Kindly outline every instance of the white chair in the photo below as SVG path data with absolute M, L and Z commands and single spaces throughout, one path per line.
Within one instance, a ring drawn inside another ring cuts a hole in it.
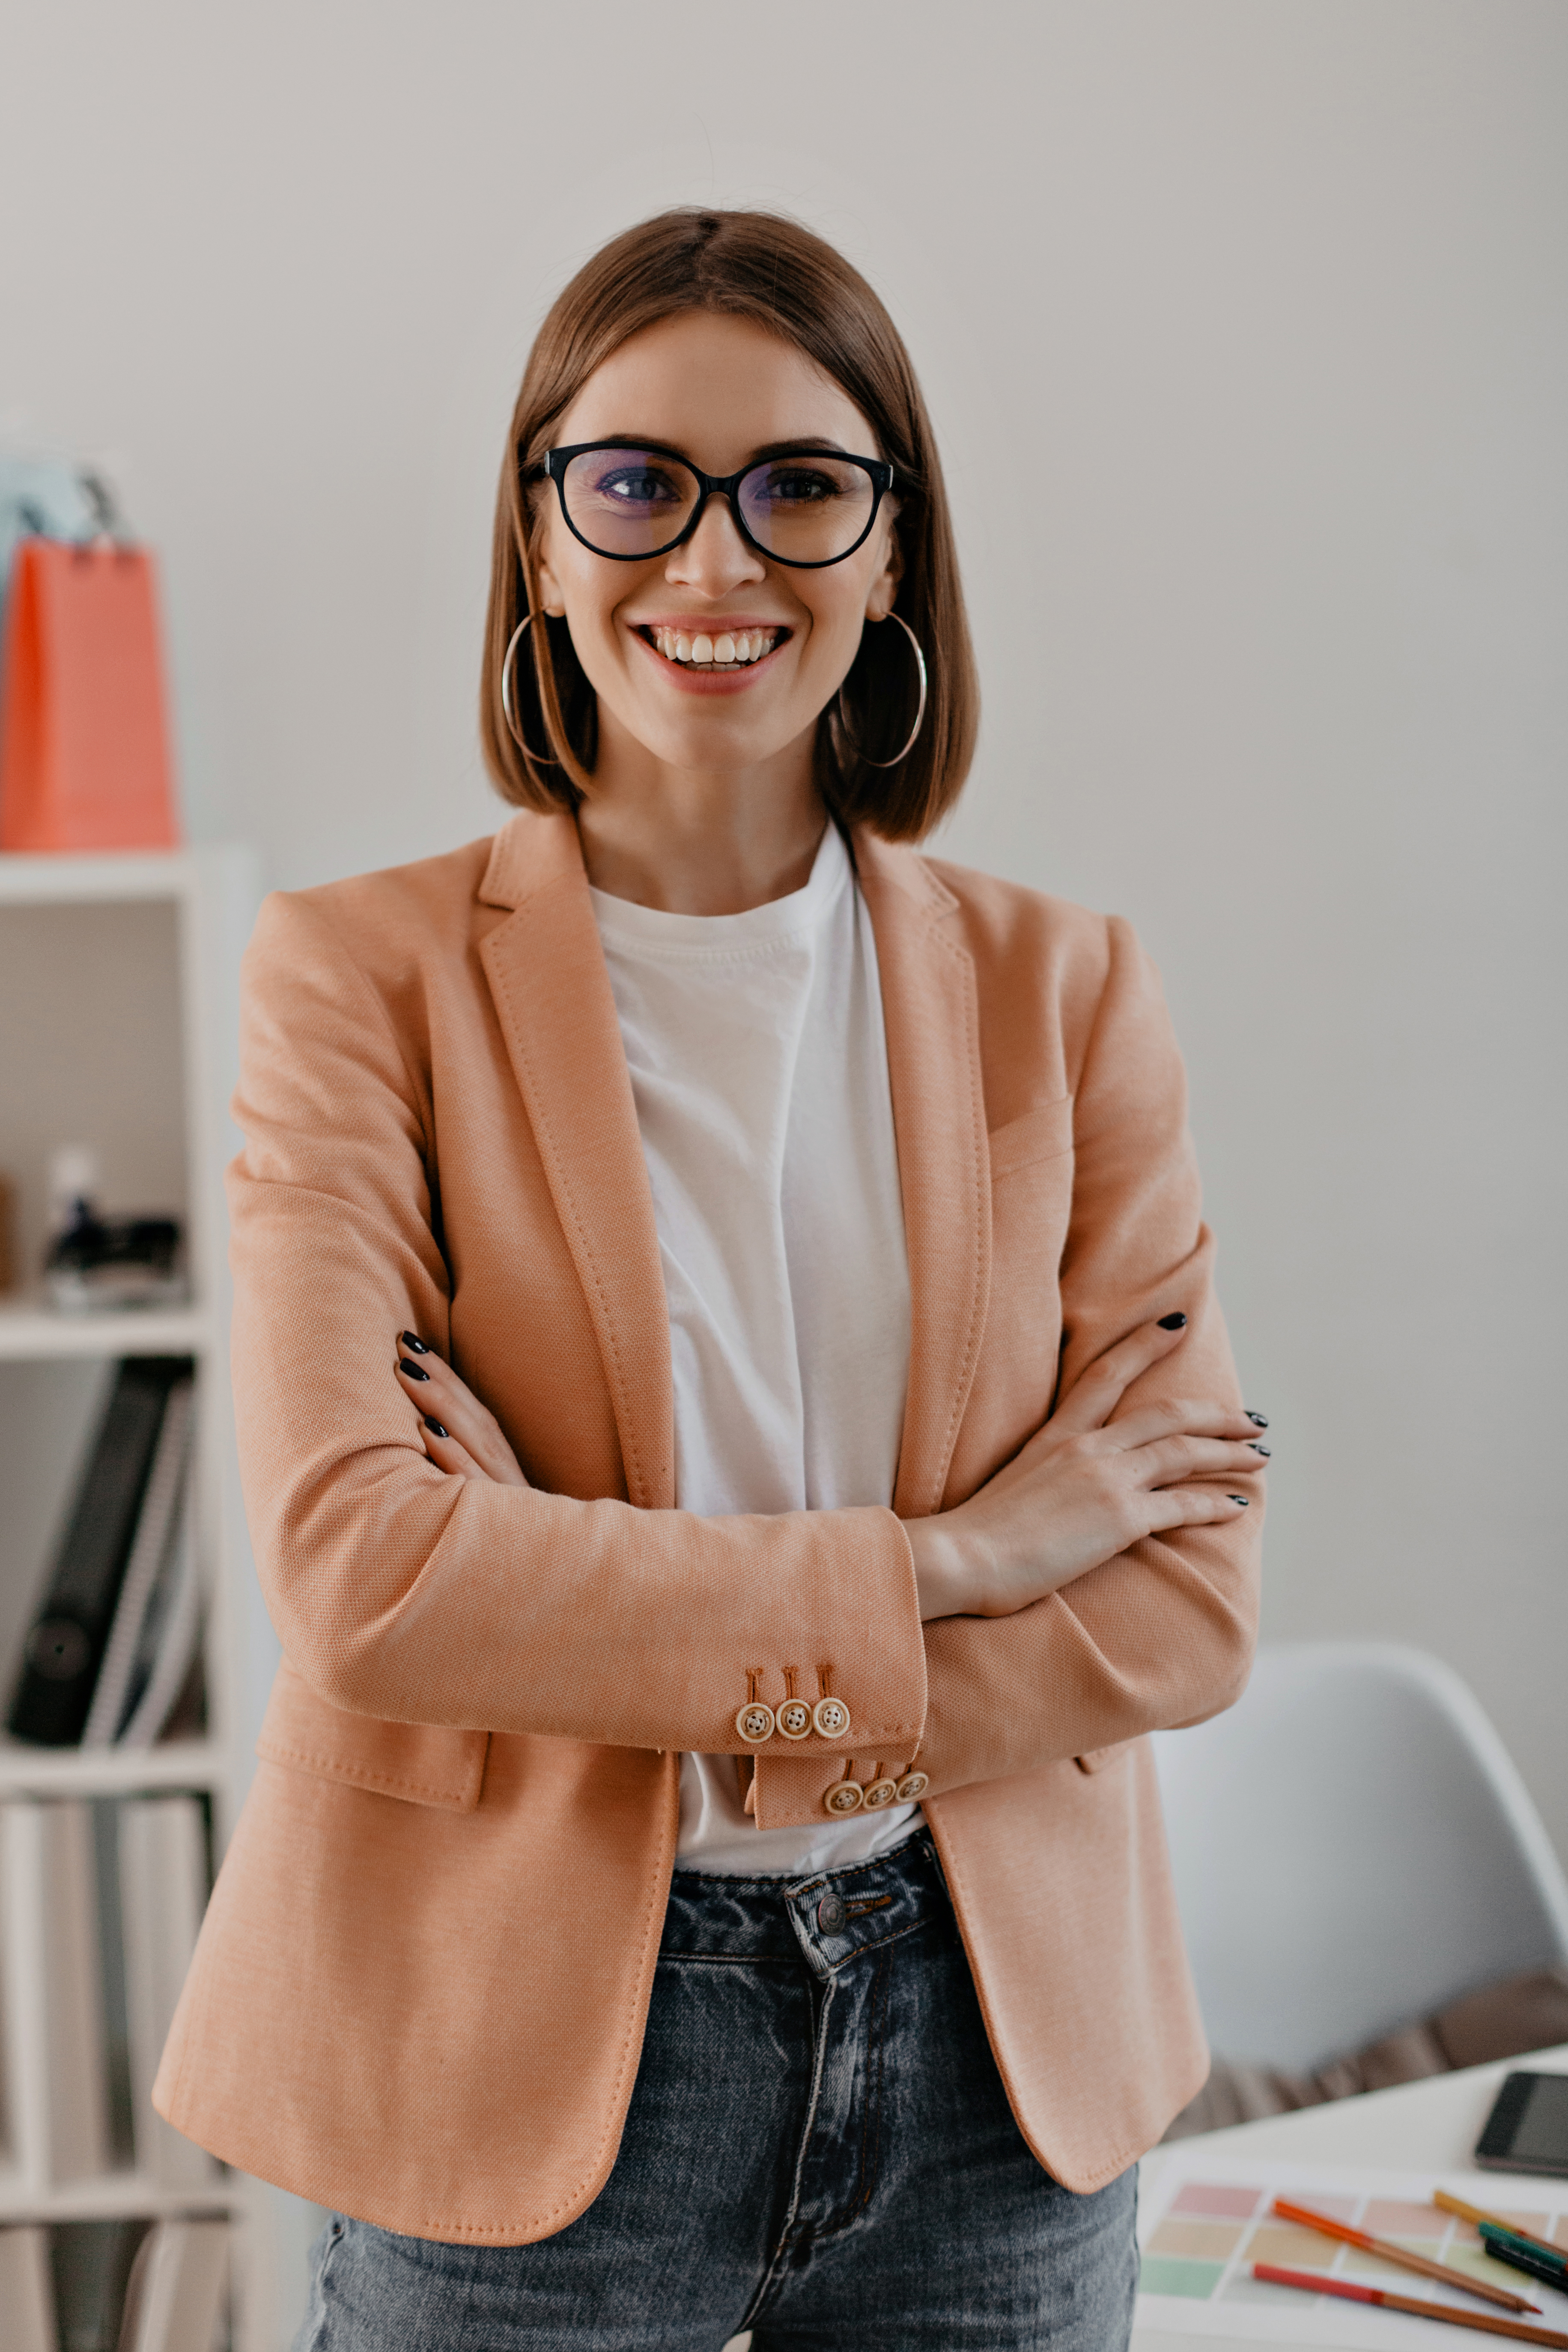
M 1306 2069 L 1432 2012 L 1460 1994 L 1534 1967 L 1568 1961 L 1568 1885 L 1532 1802 L 1492 1725 L 1460 1676 L 1428 1654 L 1393 1644 L 1324 1643 L 1264 1646 L 1247 1693 L 1234 1709 L 1194 1729 L 1156 1734 L 1154 1743 L 1184 1924 L 1211 2046 L 1226 2057 Z

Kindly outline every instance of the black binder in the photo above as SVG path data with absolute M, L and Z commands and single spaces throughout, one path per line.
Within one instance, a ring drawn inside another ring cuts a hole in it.
M 7 1727 L 15 1738 L 44 1746 L 78 1743 L 84 1729 L 170 1391 L 195 1370 L 189 1357 L 132 1357 L 121 1360 L 39 1612 L 28 1634 Z

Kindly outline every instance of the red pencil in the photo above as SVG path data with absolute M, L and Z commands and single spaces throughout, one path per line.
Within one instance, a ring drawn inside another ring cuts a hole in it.
M 1514 2320 L 1408 2296 L 1330 2276 L 1259 2263 L 1251 2266 L 1254 2278 L 1300 2290 L 1390 2308 L 1428 2319 L 1463 2326 L 1568 2352 L 1568 2335 Z

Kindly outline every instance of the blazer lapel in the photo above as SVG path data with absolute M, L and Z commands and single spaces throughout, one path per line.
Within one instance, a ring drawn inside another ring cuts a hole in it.
M 940 1510 L 957 1433 L 973 1378 L 988 1303 L 991 1250 L 989 1162 L 982 1076 L 977 992 L 973 961 L 950 921 L 958 903 L 922 859 L 858 829 L 855 835 L 856 862 L 877 942 L 911 1289 L 911 1361 L 893 1507 L 903 1517 L 923 1517 Z
M 479 950 L 512 1068 L 524 1100 L 553 1200 L 593 1319 L 616 1417 L 629 1499 L 644 1508 L 670 1508 L 674 1502 L 674 1424 L 670 1338 L 657 1229 L 629 1076 L 573 818 L 524 814 L 498 833 L 479 895 L 481 902 L 512 910 L 483 940 Z

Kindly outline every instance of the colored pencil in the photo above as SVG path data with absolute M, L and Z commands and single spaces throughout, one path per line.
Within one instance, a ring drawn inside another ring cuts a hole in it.
M 1514 2294 L 1333 2219 L 1282 2199 L 1274 2200 L 1273 2211 L 1277 2216 L 1372 2253 L 1384 2261 L 1510 2310 L 1539 2315 L 1540 2306 Z
M 1401 2311 L 1416 2316 L 1458 2326 L 1568 2352 L 1568 2335 L 1484 2313 L 1412 2297 L 1326 2275 L 1259 2263 L 1251 2265 L 1254 2278 L 1314 2294 L 1324 2294 Z
M 1564 2292 L 1568 2292 L 1568 2262 L 1542 2253 L 1534 2240 L 1526 2239 L 1505 2228 L 1483 2222 L 1478 2226 L 1485 2251 L 1493 2259 Z
M 1434 2205 L 1479 2228 L 1482 2223 L 1503 2230 L 1568 2267 L 1568 2248 L 1558 2246 L 1533 2235 L 1505 2217 L 1474 2206 L 1441 2189 L 1435 2189 L 1432 2196 Z

